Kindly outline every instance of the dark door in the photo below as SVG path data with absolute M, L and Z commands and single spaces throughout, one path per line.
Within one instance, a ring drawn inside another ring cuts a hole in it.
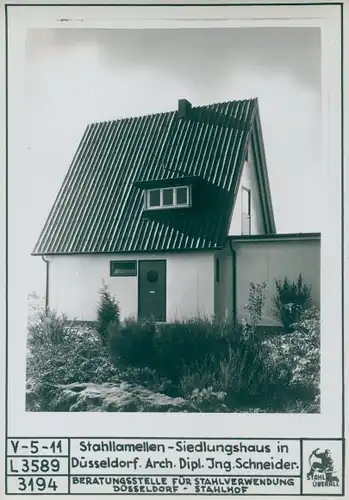
M 139 261 L 138 290 L 138 314 L 140 319 L 150 318 L 156 321 L 166 321 L 166 260 L 148 260 L 146 261 Z

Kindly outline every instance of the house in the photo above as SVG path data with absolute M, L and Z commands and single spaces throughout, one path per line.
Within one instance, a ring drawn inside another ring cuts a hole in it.
M 266 324 L 276 322 L 270 310 L 275 289 L 275 278 L 297 279 L 299 272 L 304 272 L 306 282 L 313 286 L 313 299 L 317 304 L 320 299 L 320 234 L 277 234 L 275 224 L 257 98 L 194 107 L 183 98 L 175 111 L 92 124 L 87 127 L 65 179 L 46 221 L 33 253 L 43 257 L 47 267 L 47 303 L 49 307 L 67 315 L 70 319 L 95 320 L 100 287 L 105 283 L 119 302 L 122 316 L 151 317 L 163 322 L 178 318 L 207 315 L 233 319 L 244 314 L 250 280 L 258 284 L 265 279 L 268 285 L 268 301 L 263 320 Z

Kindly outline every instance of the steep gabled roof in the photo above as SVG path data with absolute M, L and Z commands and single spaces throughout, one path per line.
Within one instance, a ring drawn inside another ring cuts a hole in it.
M 176 111 L 123 119 L 89 125 L 86 130 L 33 252 L 35 254 L 99 253 L 216 249 L 224 246 L 227 237 L 230 219 L 248 146 L 250 140 L 255 151 L 257 166 L 257 181 L 259 185 L 266 233 L 274 233 L 275 229 L 260 126 L 257 98 L 216 104 L 192 108 L 190 119 L 179 118 Z M 189 177 L 198 178 L 215 187 L 219 195 L 209 210 L 178 212 L 176 217 L 168 211 L 168 217 L 146 219 L 142 216 L 143 206 L 143 194 L 139 186 L 144 181 L 155 179 L 167 179 L 176 177 Z

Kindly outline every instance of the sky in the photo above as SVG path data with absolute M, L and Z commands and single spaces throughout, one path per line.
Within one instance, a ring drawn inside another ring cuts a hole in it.
M 26 209 L 20 220 L 23 249 L 26 253 L 28 292 L 35 290 L 42 295 L 45 285 L 45 266 L 41 259 L 30 255 L 56 195 L 62 183 L 85 128 L 90 123 L 177 109 L 177 99 L 186 98 L 195 106 L 230 100 L 258 97 L 277 232 L 321 232 L 321 128 L 320 31 L 316 28 L 205 28 L 207 29 L 131 30 L 56 29 L 29 30 L 26 42 L 25 87 L 25 174 L 18 180 L 17 193 L 25 203 Z

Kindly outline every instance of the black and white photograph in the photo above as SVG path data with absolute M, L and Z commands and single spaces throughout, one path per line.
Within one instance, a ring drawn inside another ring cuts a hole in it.
M 347 255 L 345 224 L 349 101 L 346 95 L 349 6 L 341 1 L 248 3 L 229 0 L 207 2 L 178 0 L 173 2 L 130 0 L 124 4 L 42 3 L 33 4 L 17 2 L 5 5 L 3 63 L 5 75 L 4 139 L 5 320 L 4 372 L 5 376 L 5 439 L 0 441 L 5 459 L 3 490 L 6 495 L 141 495 L 345 496 L 346 425 L 345 270 Z
M 26 410 L 33 412 L 91 412 L 320 413 L 320 290 L 322 210 L 321 157 L 321 30 L 312 27 L 254 28 L 143 30 L 55 29 L 27 30 L 25 63 L 25 143 L 27 170 L 23 175 L 23 203 L 27 215 L 22 244 L 27 256 L 22 264 L 27 285 L 27 367 Z

